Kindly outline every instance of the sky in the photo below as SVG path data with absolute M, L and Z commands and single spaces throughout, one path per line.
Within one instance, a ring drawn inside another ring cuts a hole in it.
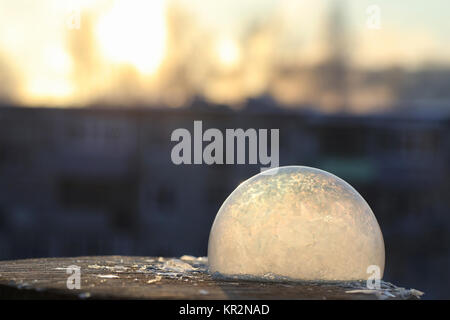
M 100 91 L 104 96 L 112 88 L 106 84 L 111 78 L 127 76 L 140 79 L 136 84 L 153 93 L 169 84 L 161 85 L 175 65 L 188 56 L 180 56 L 175 38 L 172 34 L 174 22 L 168 22 L 168 8 L 179 7 L 191 20 L 185 26 L 194 34 L 189 36 L 194 39 L 204 32 L 203 43 L 193 50 L 205 59 L 205 74 L 217 73 L 248 72 L 249 83 L 255 83 L 253 69 L 261 70 L 274 59 L 293 60 L 305 65 L 317 63 L 322 59 L 327 39 L 324 35 L 331 7 L 338 2 L 345 17 L 345 25 L 350 39 L 347 49 L 355 66 L 375 69 L 395 65 L 414 68 L 428 62 L 450 64 L 450 0 L 376 0 L 372 1 L 362 0 L 229 0 L 225 1 L 189 0 L 154 0 L 150 1 L 132 0 L 79 0 L 0 0 L 0 80 L 5 84 L 0 91 L 0 95 L 26 105 L 54 105 L 85 104 Z M 214 86 L 200 89 L 212 98 L 233 95 L 216 80 Z M 368 28 L 368 8 L 375 5 L 379 10 L 380 28 Z M 80 74 L 87 75 L 78 69 L 89 66 L 96 72 L 96 80 L 91 76 L 82 84 L 87 88 L 80 88 Z M 257 58 L 261 67 L 251 67 L 245 58 L 253 51 L 262 53 Z M 248 32 L 252 27 L 262 29 L 260 38 L 253 41 L 250 49 Z M 256 92 L 265 85 L 250 85 L 249 92 Z M 81 38 L 75 53 L 73 47 L 74 39 Z M 88 54 L 83 54 L 84 47 L 92 51 Z M 160 98 L 153 95 L 155 102 Z

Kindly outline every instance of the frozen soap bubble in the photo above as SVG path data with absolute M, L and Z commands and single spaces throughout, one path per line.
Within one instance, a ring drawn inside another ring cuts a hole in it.
M 299 166 L 288 166 L 273 169 L 256 175 L 239 185 L 225 201 L 217 214 L 210 233 L 208 248 L 209 271 L 223 275 L 262 277 L 272 276 L 304 280 L 322 280 L 331 281 L 368 279 L 371 274 L 367 273 L 368 266 L 375 265 L 380 268 L 380 278 L 383 274 L 385 259 L 384 243 L 381 231 L 374 215 L 367 203 L 353 187 L 333 174 L 314 168 Z

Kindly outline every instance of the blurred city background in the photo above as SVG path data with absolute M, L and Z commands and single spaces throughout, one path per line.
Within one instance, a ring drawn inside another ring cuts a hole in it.
M 280 129 L 280 165 L 307 165 L 330 171 L 352 184 L 368 202 L 381 225 L 386 247 L 385 281 L 425 291 L 425 298 L 450 298 L 450 130 L 450 2 L 443 0 L 378 0 L 278 1 L 272 0 L 220 1 L 180 0 L 125 1 L 0 0 L 0 259 L 113 254 L 178 256 L 186 254 L 205 256 L 210 227 L 220 205 L 240 182 L 259 172 L 260 165 L 174 165 L 170 160 L 172 131 L 180 127 L 193 131 L 193 120 L 203 120 L 203 128 L 251 128 Z

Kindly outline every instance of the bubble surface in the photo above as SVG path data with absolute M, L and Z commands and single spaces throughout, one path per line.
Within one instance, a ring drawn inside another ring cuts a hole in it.
M 332 281 L 369 279 L 367 268 L 372 265 L 379 266 L 381 278 L 384 272 L 385 254 L 383 237 L 377 221 L 369 206 L 356 190 L 343 180 L 332 174 L 318 169 L 301 166 L 288 166 L 269 170 L 254 176 L 237 187 L 225 201 L 218 212 L 210 233 L 208 248 L 209 271 L 213 273 L 259 277 L 275 276 L 304 280 L 321 280 Z

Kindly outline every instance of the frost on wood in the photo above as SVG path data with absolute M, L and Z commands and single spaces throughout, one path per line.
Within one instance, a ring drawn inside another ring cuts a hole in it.
M 282 277 L 305 280 L 324 280 L 331 281 L 368 279 L 367 267 L 371 265 L 379 265 L 381 278 L 384 270 L 385 256 L 383 237 L 376 219 L 369 206 L 356 190 L 343 180 L 327 172 L 309 167 L 290 166 L 273 169 L 257 175 L 242 183 L 224 202 L 215 219 L 210 235 L 208 249 L 209 271 L 225 275 L 239 275 L 265 278 Z
M 375 289 L 369 289 L 365 280 L 359 281 L 306 281 L 285 279 L 278 277 L 256 281 L 246 280 L 260 280 L 249 276 L 229 279 L 223 279 L 207 272 L 208 262 L 206 257 L 183 256 L 179 258 L 161 257 L 92 256 L 87 257 L 30 259 L 9 261 L 0 261 L 0 299 L 13 297 L 37 299 L 74 298 L 87 299 L 243 299 L 420 299 L 423 293 L 417 290 L 398 287 L 388 282 L 380 281 L 380 286 Z M 81 291 L 67 289 L 67 267 L 72 265 L 78 265 L 82 271 Z

